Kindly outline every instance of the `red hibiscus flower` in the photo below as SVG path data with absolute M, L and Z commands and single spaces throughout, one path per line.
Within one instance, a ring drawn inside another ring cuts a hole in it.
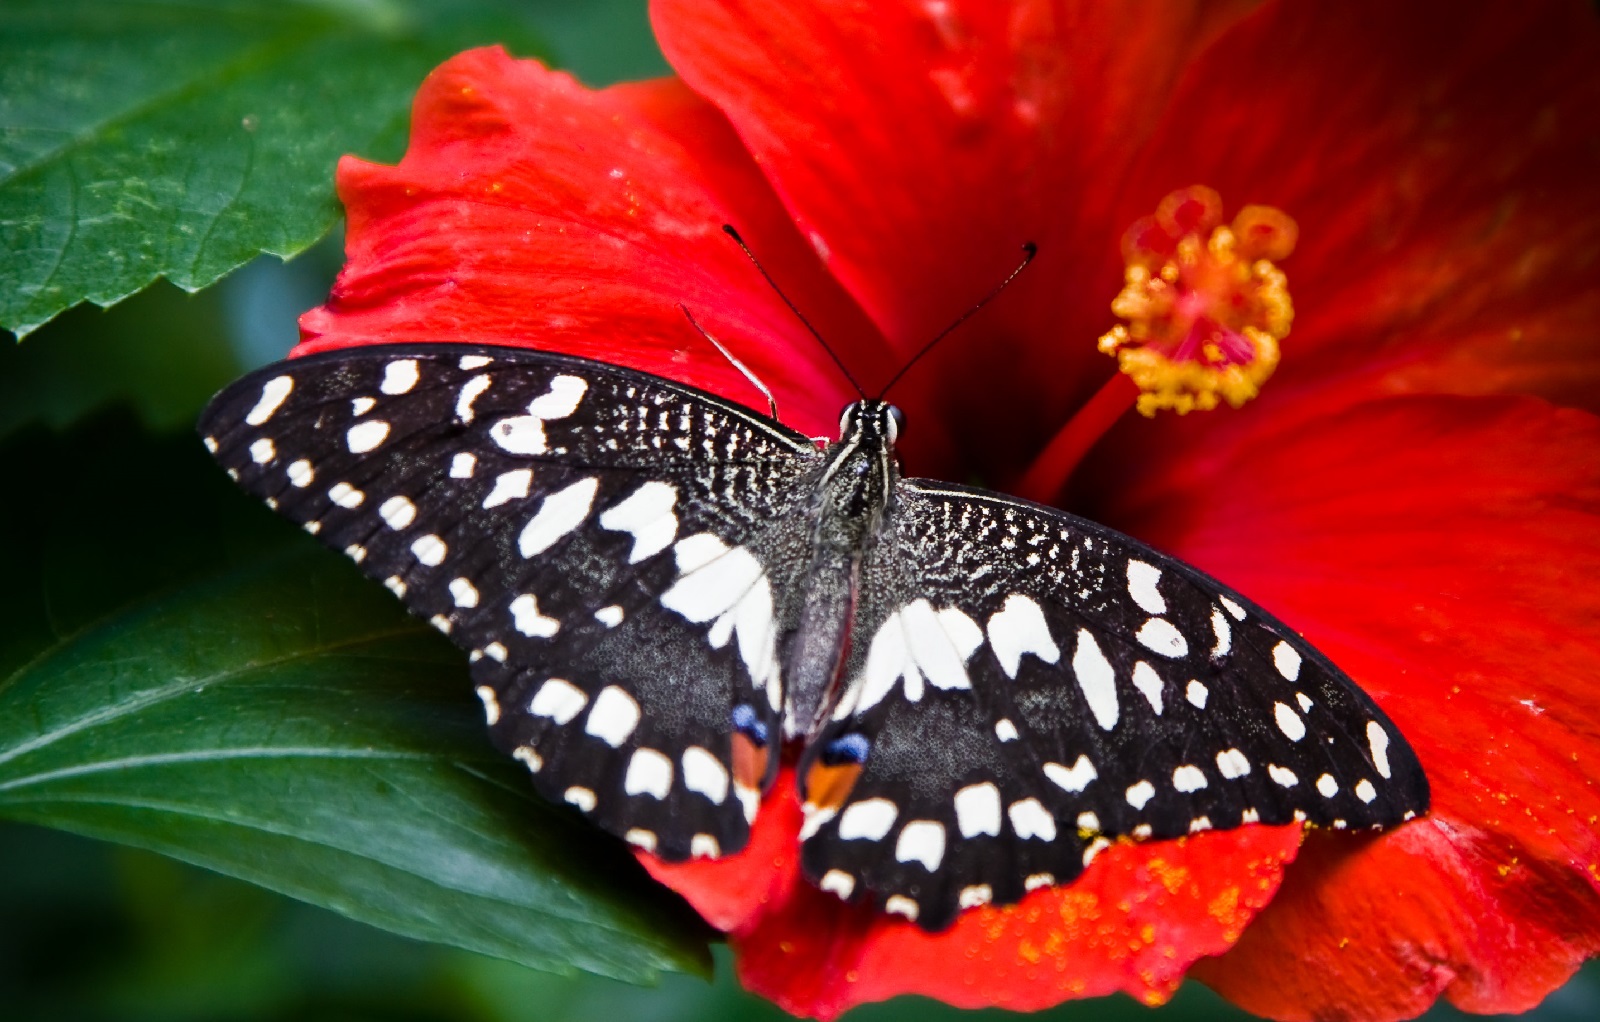
M 349 214 L 348 263 L 327 306 L 307 314 L 299 353 L 363 343 L 454 340 L 560 349 L 650 370 L 757 404 L 760 396 L 684 322 L 679 302 L 771 384 L 788 423 L 827 435 L 851 390 L 719 228 L 731 222 L 870 388 L 1005 274 L 1024 240 L 1039 243 L 1035 266 L 896 387 L 910 426 L 902 448 L 911 472 L 1020 490 L 1144 538 L 1245 592 L 1306 634 L 1380 703 L 1417 749 L 1434 787 L 1431 815 L 1374 837 L 1251 826 L 1172 842 L 1113 845 L 1072 885 L 1035 891 L 1018 906 L 975 908 L 938 935 L 814 889 L 799 876 L 792 778 L 769 795 L 748 850 L 724 860 L 655 869 L 731 937 L 744 983 L 794 1012 L 829 1017 L 854 1004 L 912 991 L 960 1004 L 1028 1008 L 1118 990 L 1159 1003 L 1190 973 L 1249 1010 L 1280 1019 L 1411 1017 L 1440 997 L 1478 1013 L 1527 1009 L 1600 948 L 1600 213 L 1600 32 L 1589 4 L 904 2 L 658 0 L 652 14 L 677 78 L 597 90 L 492 48 L 463 54 L 433 73 L 418 96 L 410 150 L 397 168 L 345 160 L 338 180 Z

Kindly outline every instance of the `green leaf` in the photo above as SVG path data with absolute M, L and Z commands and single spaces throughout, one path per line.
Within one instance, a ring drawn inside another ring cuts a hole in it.
M 202 287 L 263 251 L 287 257 L 311 245 L 336 222 L 333 167 L 344 152 L 393 161 L 403 147 L 411 99 L 425 74 L 449 55 L 473 45 L 500 42 L 525 55 L 539 48 L 526 17 L 510 2 L 430 0 L 217 0 L 207 4 L 130 0 L 8 0 L 0 6 L 0 325 L 22 336 L 83 299 L 107 306 L 162 277 L 190 291 Z
M 460 652 L 400 612 L 394 601 L 337 558 L 270 521 L 229 489 L 194 440 L 152 441 L 118 419 L 61 437 L 34 430 L 0 448 L 0 478 L 29 478 L 28 502 L 8 498 L 0 516 L 7 535 L 28 539 L 0 547 L 0 567 L 8 581 L 0 610 L 11 625 L 0 643 L 0 815 L 149 849 L 232 875 L 408 936 L 459 946 L 551 972 L 585 971 L 640 983 L 664 970 L 705 971 L 707 931 L 681 902 L 651 882 L 619 843 L 533 795 L 521 768 L 490 750 Z

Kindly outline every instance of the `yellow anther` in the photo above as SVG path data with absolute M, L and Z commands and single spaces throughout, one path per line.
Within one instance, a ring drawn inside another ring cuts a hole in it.
M 1273 262 L 1289 255 L 1297 240 L 1297 224 L 1283 212 L 1266 206 L 1245 206 L 1230 225 L 1221 223 L 1222 201 L 1214 190 L 1195 185 L 1164 197 L 1155 214 L 1136 221 L 1124 235 L 1125 286 L 1112 303 L 1112 312 L 1124 321 L 1099 339 L 1099 350 L 1118 357 L 1120 369 L 1141 389 L 1136 408 L 1147 417 L 1164 408 L 1184 413 L 1215 408 L 1221 400 L 1237 408 L 1254 397 L 1279 362 L 1279 343 L 1289 332 L 1294 314 L 1285 276 Z

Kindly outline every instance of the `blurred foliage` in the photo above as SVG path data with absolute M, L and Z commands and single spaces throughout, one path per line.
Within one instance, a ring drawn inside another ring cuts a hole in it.
M 573 966 L 647 981 L 658 969 L 698 968 L 704 934 L 612 843 L 531 800 L 517 772 L 489 756 L 458 657 L 335 558 L 227 486 L 188 431 L 205 399 L 240 371 L 281 356 L 295 340 L 295 316 L 325 293 L 338 262 L 337 237 L 288 263 L 262 256 L 214 287 L 186 295 L 265 251 L 288 257 L 311 246 L 336 220 L 331 167 L 345 150 L 391 161 L 402 152 L 409 99 L 428 68 L 463 46 L 500 40 L 519 53 L 544 53 L 592 84 L 664 73 L 639 0 L 215 0 L 8 0 L 0 6 L 0 324 L 27 331 L 86 298 L 115 308 L 74 307 L 16 346 L 0 339 L 0 477 L 12 481 L 0 501 L 0 622 L 0 814 L 113 838 L 255 880 L 249 883 L 151 853 L 0 818 L 0 1017 L 9 1020 L 436 1020 L 498 1022 L 608 1018 L 778 1020 L 782 1013 L 739 990 L 721 949 L 714 982 L 665 973 L 654 987 L 568 974 Z M 1246 1016 L 1194 983 L 1154 1013 L 1120 997 L 1062 1006 L 1041 1019 L 1241 1019 Z M 290 771 L 268 754 L 186 762 L 193 750 L 264 751 L 287 742 L 417 753 L 361 780 L 336 756 Z M 1554 1022 L 1600 1017 L 1600 972 L 1589 968 L 1529 1017 Z M 851 1022 L 1014 1018 L 905 999 L 852 1011 Z M 450 872 L 424 860 L 454 842 L 495 876 L 491 895 L 453 890 Z M 326 626 L 369 638 L 369 658 L 333 659 L 309 637 Z M 265 664 L 259 654 L 272 642 L 295 653 L 289 666 Z M 171 698 L 108 713 L 153 686 Z M 540 909 L 559 902 L 578 914 L 567 928 Z M 346 918 L 346 914 L 440 941 L 428 944 Z M 352 840 L 367 825 L 381 854 Z M 285 897 L 258 884 L 339 909 L 344 915 Z M 409 840 L 383 842 L 384 818 Z M 1442 1006 L 1430 1020 L 1464 1017 Z M 121 758 L 129 770 L 93 768 Z
M 470 948 L 557 973 L 579 969 L 632 980 L 653 980 L 657 969 L 703 970 L 706 931 L 680 901 L 652 883 L 618 843 L 532 794 L 521 768 L 489 748 L 461 655 L 354 571 L 235 495 L 198 444 L 185 435 L 158 440 L 114 416 L 98 417 L 59 434 L 19 433 L 0 447 L 0 478 L 28 478 L 38 487 L 34 499 L 0 506 L 0 534 L 33 539 L 0 547 L 0 576 L 21 584 L 5 589 L 4 619 L 14 623 L 0 642 L 0 815 L 163 851 L 399 932 Z
M 0 9 L 0 250 L 0 326 L 24 334 L 82 300 L 109 305 L 162 277 L 188 290 L 203 287 L 264 251 L 287 257 L 301 251 L 327 232 L 338 217 L 329 168 L 346 151 L 392 161 L 402 149 L 411 98 L 420 79 L 443 58 L 470 46 L 499 41 L 521 55 L 543 51 L 528 11 L 509 1 L 462 4 L 447 0 L 218 0 L 205 4 L 177 4 L 153 0 L 8 0 Z

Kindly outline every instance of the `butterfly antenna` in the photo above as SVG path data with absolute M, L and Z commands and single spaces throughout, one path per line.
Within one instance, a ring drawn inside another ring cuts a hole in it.
M 814 326 L 784 293 L 758 260 L 751 249 L 733 226 L 725 223 L 722 228 L 737 244 L 769 285 L 824 349 L 860 397 L 864 399 L 867 395 L 840 358 Z
M 698 323 L 685 305 L 679 302 L 679 307 L 695 330 L 714 346 L 731 365 L 735 368 L 756 388 L 767 398 L 771 417 L 775 422 L 780 421 L 776 402 L 772 393 L 758 376 L 728 349 Z
M 1037 246 L 1032 241 L 1022 245 L 1024 256 L 1021 263 L 996 287 L 923 346 L 914 356 L 901 367 L 879 393 L 878 400 L 884 399 L 890 390 L 914 365 L 932 350 L 935 346 L 1006 289 L 1031 262 L 1037 254 Z

